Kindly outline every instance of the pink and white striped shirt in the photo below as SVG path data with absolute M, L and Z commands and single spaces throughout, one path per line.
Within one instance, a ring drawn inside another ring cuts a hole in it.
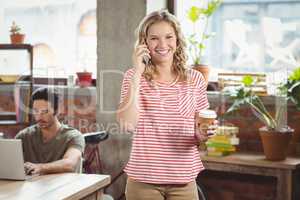
M 186 82 L 175 81 L 171 84 L 167 84 L 156 82 L 149 83 L 142 77 L 140 82 L 139 99 L 140 114 L 133 139 L 130 158 L 124 170 L 130 178 L 142 182 L 158 184 L 182 184 L 190 182 L 194 180 L 200 171 L 204 169 L 197 147 L 197 143 L 194 132 L 194 123 L 195 112 L 208 108 L 208 103 L 204 78 L 200 72 L 191 69 L 188 72 L 188 78 Z M 122 103 L 128 91 L 134 71 L 134 69 L 129 69 L 125 74 L 123 81 L 121 92 L 121 101 Z

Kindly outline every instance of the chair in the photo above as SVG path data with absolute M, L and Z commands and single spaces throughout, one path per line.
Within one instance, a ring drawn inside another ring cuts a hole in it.
M 86 145 L 91 147 L 89 151 L 88 149 L 85 153 L 85 158 L 83 164 L 83 168 L 85 173 L 98 173 L 96 172 L 102 173 L 102 169 L 100 153 L 98 146 L 99 143 L 107 139 L 109 135 L 109 133 L 105 131 L 101 131 L 97 132 L 87 133 L 83 134 L 85 141 Z M 95 172 L 92 168 L 92 164 L 94 160 L 95 158 L 96 166 L 96 170 Z
M 79 163 L 76 168 L 75 172 L 81 174 L 82 173 L 83 163 L 83 157 L 81 157 Z
M 98 144 L 102 141 L 106 140 L 108 138 L 109 134 L 108 132 L 104 131 L 100 131 L 98 132 L 85 133 L 83 134 L 84 136 L 85 142 L 88 144 Z
M 206 200 L 208 199 L 207 194 L 207 193 L 203 184 L 199 182 L 197 182 L 197 186 L 198 196 L 199 200 Z
M 96 167 L 99 172 L 102 173 L 102 167 L 101 163 L 100 152 L 98 146 L 99 143 L 105 140 L 109 137 L 109 133 L 105 131 L 98 131 L 100 132 L 85 133 L 83 134 L 85 141 L 86 145 L 91 145 L 91 149 L 90 151 L 85 153 L 86 155 L 86 159 L 83 159 L 83 162 L 81 162 L 85 173 L 97 173 L 92 170 L 92 165 L 94 158 L 96 162 Z M 110 195 L 106 194 L 103 195 L 103 200 L 113 200 L 113 199 Z

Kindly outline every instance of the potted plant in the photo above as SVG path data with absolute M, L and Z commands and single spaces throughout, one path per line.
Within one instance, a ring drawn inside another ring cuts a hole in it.
M 208 83 L 209 68 L 202 60 L 203 56 L 203 52 L 205 48 L 205 41 L 209 38 L 215 34 L 212 33 L 208 34 L 208 23 L 210 18 L 220 5 L 222 1 L 223 0 L 207 0 L 202 2 L 205 4 L 205 8 L 201 7 L 193 6 L 189 9 L 187 14 L 188 20 L 192 22 L 193 26 L 193 30 L 192 34 L 187 37 L 189 46 L 188 49 L 193 62 L 193 68 L 201 72 L 203 75 L 207 83 Z M 200 28 L 197 26 L 202 25 Z
M 86 68 L 83 72 L 78 72 L 76 73 L 78 78 L 78 82 L 79 86 L 83 87 L 87 87 L 92 85 L 92 72 L 87 72 Z
M 296 68 L 295 68 L 291 74 L 289 76 L 286 83 L 280 85 L 279 89 L 283 95 L 286 95 L 288 99 L 289 100 L 295 104 L 297 110 L 300 111 L 300 66 Z M 295 131 L 291 140 L 291 142 L 288 151 L 289 154 L 294 155 L 298 153 L 297 150 L 297 143 L 300 143 L 300 130 L 297 130 L 297 127 L 295 127 Z
M 13 44 L 23 44 L 24 42 L 25 34 L 21 34 L 21 28 L 14 22 L 13 22 L 11 27 L 10 28 L 10 34 L 11 32 L 10 36 L 11 42 Z
M 239 109 L 242 105 L 246 105 L 250 107 L 257 118 L 264 123 L 265 126 L 259 129 L 260 136 L 262 140 L 263 149 L 266 159 L 275 161 L 276 160 L 283 160 L 286 158 L 287 150 L 293 131 L 292 129 L 282 123 L 284 120 L 284 114 L 286 107 L 285 103 L 277 107 L 275 117 L 273 117 L 270 113 L 265 107 L 262 101 L 258 95 L 252 90 L 252 86 L 254 82 L 253 78 L 250 76 L 245 76 L 243 79 L 243 85 L 234 92 L 229 95 L 233 98 L 233 103 L 227 111 L 228 114 Z M 286 97 L 281 96 L 277 98 L 281 98 L 286 99 Z

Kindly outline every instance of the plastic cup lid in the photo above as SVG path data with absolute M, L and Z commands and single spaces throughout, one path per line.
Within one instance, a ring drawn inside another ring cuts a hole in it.
M 215 111 L 213 110 L 205 109 L 207 110 L 201 110 L 199 113 L 199 117 L 206 118 L 217 118 L 217 115 Z

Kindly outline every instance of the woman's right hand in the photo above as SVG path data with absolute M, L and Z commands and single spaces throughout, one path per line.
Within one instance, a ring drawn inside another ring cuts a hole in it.
M 141 44 L 136 47 L 135 47 L 132 58 L 133 62 L 133 67 L 134 67 L 137 74 L 141 76 L 142 75 L 144 71 L 146 66 L 144 62 L 143 63 L 143 58 L 146 57 L 151 58 L 150 56 L 150 52 L 146 44 Z

